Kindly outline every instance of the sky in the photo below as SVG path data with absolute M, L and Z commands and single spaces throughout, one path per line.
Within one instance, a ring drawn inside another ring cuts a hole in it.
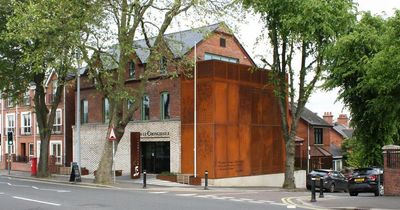
M 245 21 L 237 26 L 238 31 L 236 32 L 239 40 L 250 54 L 255 60 L 259 60 L 257 58 L 259 54 L 265 54 L 265 52 L 268 52 L 268 49 L 262 48 L 262 44 L 258 44 L 256 40 L 260 33 L 262 29 L 262 24 L 258 21 L 260 17 L 254 16 L 250 16 L 252 17 L 247 17 Z M 327 92 L 320 90 L 316 90 L 311 97 L 308 102 L 306 106 L 307 108 L 316 113 L 321 117 L 323 116 L 324 112 L 331 112 L 335 119 L 342 113 L 347 114 L 351 118 L 349 111 L 345 108 L 342 102 L 336 100 L 338 92 L 338 90 L 331 91 Z M 372 14 L 376 14 L 384 16 L 392 16 L 395 8 L 400 9 L 400 0 L 355 0 L 356 3 L 358 3 L 358 11 L 371 11 Z

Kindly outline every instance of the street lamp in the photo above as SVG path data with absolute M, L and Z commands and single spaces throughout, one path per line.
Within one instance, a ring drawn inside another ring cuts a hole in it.
M 78 55 L 76 55 L 78 67 L 76 73 L 76 86 L 77 90 L 76 99 L 76 117 L 75 121 L 76 129 L 76 144 L 75 148 L 76 148 L 75 152 L 76 162 L 77 162 L 79 171 L 80 171 L 81 164 L 80 151 L 80 144 L 81 146 L 80 137 L 80 129 L 81 125 L 80 114 L 80 75 L 81 65 L 79 57 L 79 53 L 76 54 Z

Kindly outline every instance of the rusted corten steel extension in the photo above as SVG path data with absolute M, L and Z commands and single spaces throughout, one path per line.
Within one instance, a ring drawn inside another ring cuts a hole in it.
M 211 179 L 254 175 L 280 173 L 284 172 L 285 154 L 284 142 L 281 129 L 281 119 L 278 102 L 273 93 L 272 85 L 268 85 L 267 70 L 250 71 L 255 67 L 218 61 L 202 61 L 197 63 L 197 171 L 201 178 L 207 169 Z M 182 154 L 181 159 L 182 173 L 193 174 L 194 164 L 194 115 L 194 79 L 182 78 L 181 89 L 182 98 L 181 103 L 181 135 L 182 145 L 181 150 Z

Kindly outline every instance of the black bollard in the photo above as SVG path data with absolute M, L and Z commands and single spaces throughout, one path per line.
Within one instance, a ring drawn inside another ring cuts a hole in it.
M 323 190 L 324 192 L 323 181 L 324 181 L 322 176 L 321 178 L 320 176 L 320 186 L 319 184 L 320 188 L 320 191 L 319 198 L 324 198 L 324 195 Z
M 311 182 L 312 186 L 311 184 L 311 198 L 310 202 L 316 202 L 316 198 L 315 187 L 315 182 L 316 178 L 311 178 L 312 181 Z
M 144 170 L 143 175 L 143 188 L 146 188 L 146 170 Z
M 206 169 L 205 174 L 205 183 L 204 190 L 208 190 L 208 172 Z

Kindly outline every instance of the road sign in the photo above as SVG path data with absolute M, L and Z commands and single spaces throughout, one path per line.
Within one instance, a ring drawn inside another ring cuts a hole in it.
M 110 141 L 117 140 L 114 130 L 114 128 L 111 128 L 110 135 L 109 134 L 109 139 Z
M 13 145 L 13 132 L 8 132 L 8 145 Z

